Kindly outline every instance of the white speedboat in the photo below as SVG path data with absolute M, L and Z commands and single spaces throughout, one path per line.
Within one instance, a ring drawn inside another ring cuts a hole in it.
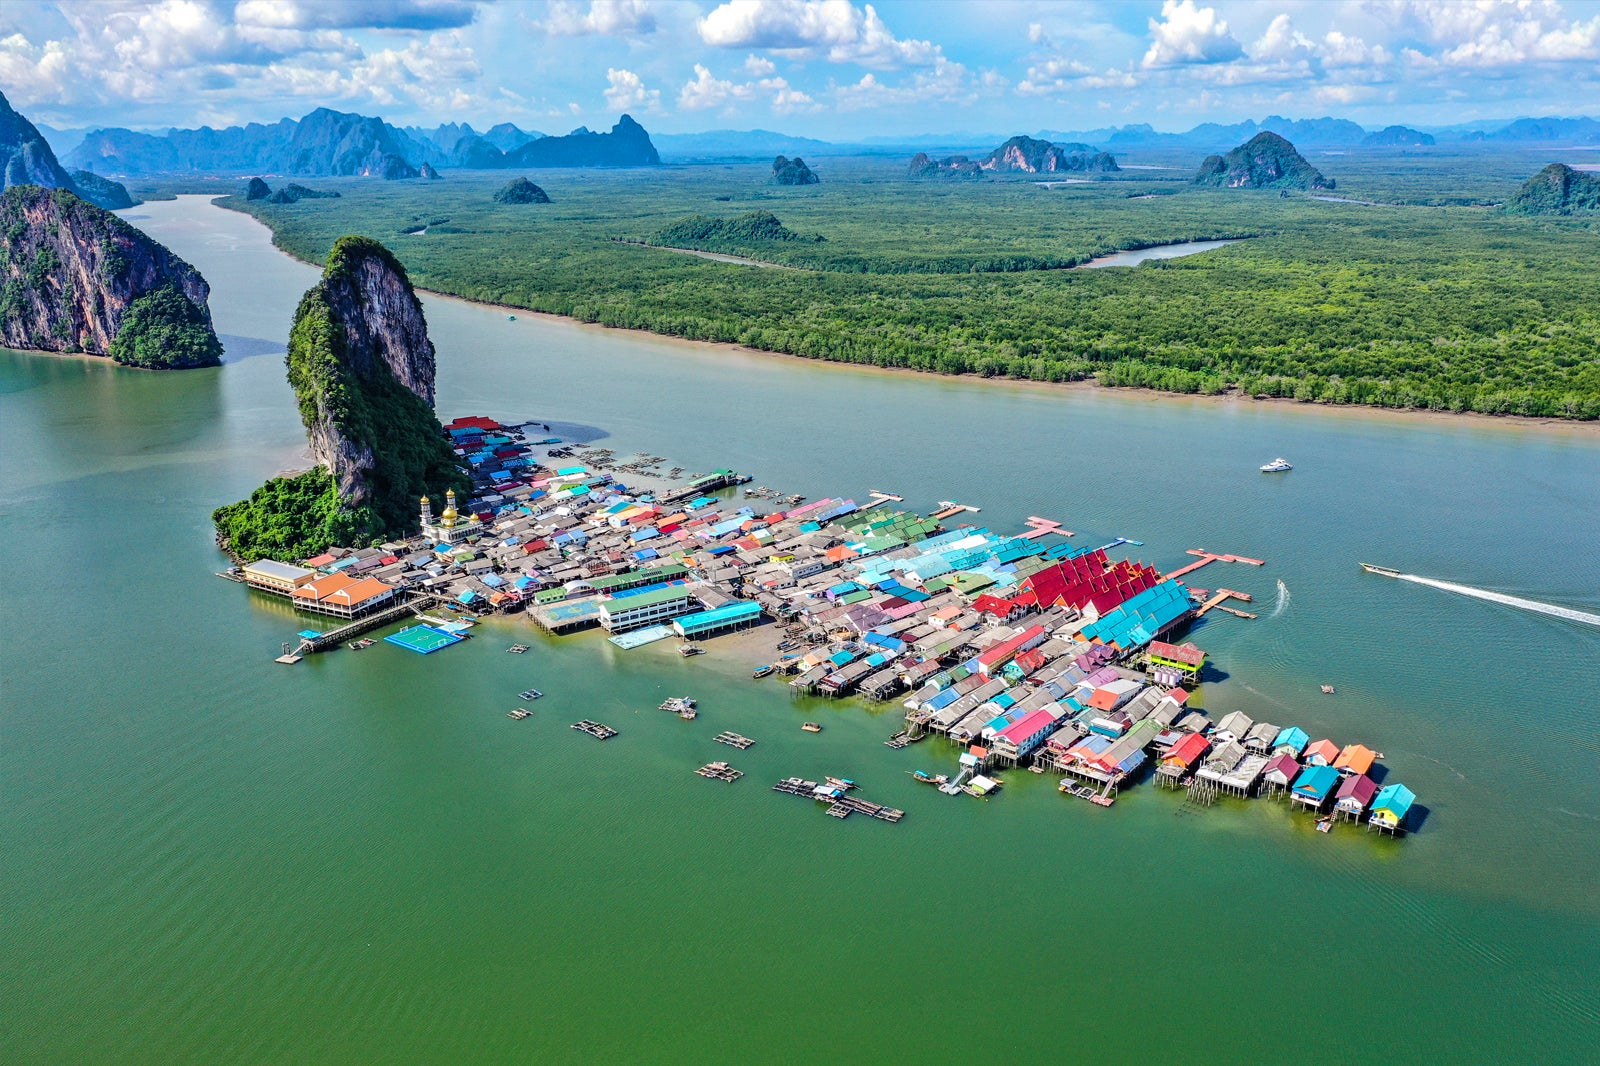
M 1262 465 L 1259 469 L 1263 472 L 1284 472 L 1292 470 L 1292 466 L 1286 458 L 1278 457 L 1269 463 Z

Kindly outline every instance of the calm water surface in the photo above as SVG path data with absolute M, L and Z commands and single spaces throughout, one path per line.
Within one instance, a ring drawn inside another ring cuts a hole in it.
M 304 443 L 280 359 L 293 306 L 316 272 L 279 255 L 250 219 L 190 199 L 137 207 L 129 217 L 204 271 L 229 359 L 221 369 L 155 376 L 82 359 L 0 353 L 0 578 L 7 624 L 0 771 L 4 905 L 0 1048 L 7 1062 L 891 1061 L 972 1053 L 977 1037 L 1002 1060 L 1148 1061 L 1173 1035 L 1226 1061 L 1283 1063 L 1289 1044 L 1390 1062 L 1589 1061 L 1600 1029 L 1600 749 L 1596 728 L 1600 633 L 1359 573 L 1358 559 L 1592 609 L 1600 606 L 1600 436 L 1527 427 L 1151 398 L 883 374 L 708 349 L 428 298 L 443 416 L 536 417 L 624 452 L 645 448 L 696 470 L 726 463 L 810 496 L 891 489 L 919 508 L 947 498 L 982 504 L 981 521 L 1009 530 L 1031 513 L 1062 519 L 1086 543 L 1138 538 L 1137 558 L 1171 568 L 1193 547 L 1268 559 L 1262 570 L 1213 563 L 1195 581 L 1254 593 L 1261 619 L 1209 618 L 1193 632 L 1226 677 L 1203 688 L 1204 704 L 1374 746 L 1428 808 L 1419 834 L 1398 843 L 1345 828 L 1325 837 L 1268 802 L 1228 803 L 1196 816 L 1147 783 L 1106 811 L 1066 799 L 1026 772 L 990 803 L 937 795 L 905 772 L 949 770 L 954 752 L 935 741 L 898 753 L 880 745 L 898 718 L 853 703 L 798 705 L 727 650 L 685 663 L 660 646 L 622 653 L 596 636 L 536 641 L 518 619 L 429 658 L 384 645 L 281 668 L 270 659 L 302 622 L 278 604 L 217 579 L 208 512 L 303 459 Z M 908 809 L 904 823 L 837 822 L 766 787 L 781 775 L 852 775 L 868 797 Z M 708 738 L 727 727 L 757 738 L 735 786 L 699 780 L 688 769 L 729 753 Z M 675 692 L 696 694 L 705 710 L 692 724 L 652 709 Z M 548 693 L 525 724 L 503 715 L 529 683 Z M 566 727 L 586 716 L 623 732 L 603 745 Z M 1285 478 L 1255 472 L 1279 453 L 1297 465 Z

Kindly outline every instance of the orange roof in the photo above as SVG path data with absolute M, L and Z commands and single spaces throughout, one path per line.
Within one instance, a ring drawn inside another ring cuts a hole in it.
M 840 562 L 854 557 L 856 553 L 848 545 L 836 545 L 825 550 L 825 557 L 831 561 Z
M 1109 711 L 1116 709 L 1118 699 L 1118 694 L 1106 688 L 1099 688 L 1093 693 L 1088 704 L 1098 710 Z
M 1355 774 L 1366 774 L 1375 760 L 1377 754 L 1363 744 L 1346 745 L 1333 765 L 1338 770 L 1348 770 Z
M 377 579 L 368 577 L 351 583 L 321 598 L 320 602 L 326 602 L 355 608 L 380 596 L 393 591 L 391 586 Z
M 981 759 L 986 758 L 989 753 L 987 748 L 979 745 L 971 745 L 968 752 Z
M 356 579 L 342 572 L 337 572 L 308 583 L 295 590 L 292 598 L 309 600 L 320 602 L 334 593 L 357 583 Z

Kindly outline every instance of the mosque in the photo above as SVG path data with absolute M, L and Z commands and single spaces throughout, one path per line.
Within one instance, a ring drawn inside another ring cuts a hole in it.
M 420 498 L 421 533 L 436 543 L 451 545 L 460 543 L 484 530 L 482 522 L 472 515 L 462 516 L 457 509 L 455 492 L 451 489 L 446 492 L 446 507 L 436 521 L 433 515 L 431 501 L 426 495 Z

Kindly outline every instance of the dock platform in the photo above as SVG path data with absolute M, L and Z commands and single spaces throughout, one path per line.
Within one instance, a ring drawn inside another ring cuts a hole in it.
M 608 740 L 618 735 L 618 730 L 600 723 L 590 720 L 583 720 L 577 723 L 572 724 L 570 728 L 583 732 L 602 740 Z
M 747 749 L 754 744 L 754 740 L 730 731 L 725 731 L 720 733 L 713 738 L 716 742 L 731 746 L 741 750 Z
M 698 775 L 710 779 L 731 783 L 742 778 L 743 772 L 733 768 L 727 763 L 723 761 L 717 761 L 704 765 L 693 772 Z

